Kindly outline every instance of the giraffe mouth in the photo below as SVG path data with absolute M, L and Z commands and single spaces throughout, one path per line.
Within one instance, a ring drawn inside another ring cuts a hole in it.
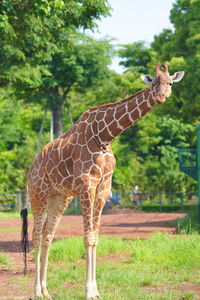
M 157 100 L 158 103 L 162 103 L 166 101 L 166 97 L 164 96 L 158 95 Z

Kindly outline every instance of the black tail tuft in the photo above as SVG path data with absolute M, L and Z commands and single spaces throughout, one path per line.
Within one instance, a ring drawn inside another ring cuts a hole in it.
M 27 252 L 29 251 L 28 234 L 28 223 L 27 219 L 28 215 L 28 210 L 27 208 L 23 208 L 20 213 L 22 219 L 22 223 L 21 240 L 21 246 L 23 254 L 24 260 L 24 274 L 27 274 Z

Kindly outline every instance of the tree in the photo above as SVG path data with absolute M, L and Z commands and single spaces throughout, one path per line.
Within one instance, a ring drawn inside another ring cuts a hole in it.
M 66 28 L 93 28 L 95 26 L 95 21 L 109 14 L 109 6 L 106 0 L 94 1 L 77 0 L 79 1 L 71 0 L 64 1 L 58 0 L 36 0 L 32 1 L 28 0 L 24 1 L 20 0 L 11 0 L 7 1 L 1 1 L 0 6 L 0 27 L 1 39 L 0 43 L 1 55 L 5 58 L 4 62 L 0 62 L 5 69 L 11 67 L 11 65 L 19 64 L 27 60 L 31 60 L 31 62 L 39 63 L 40 58 L 44 62 L 44 57 L 49 58 L 50 55 L 60 48 L 62 41 L 67 39 L 67 37 L 63 35 L 63 30 L 66 34 Z
M 43 102 L 45 106 L 53 111 L 54 129 L 54 133 L 56 137 L 60 136 L 63 132 L 62 117 L 62 110 L 63 104 L 67 105 L 68 111 L 70 111 L 70 105 L 67 99 L 69 92 L 73 89 L 78 91 L 82 91 L 97 83 L 100 80 L 106 77 L 108 70 L 107 66 L 110 62 L 111 48 L 109 41 L 102 41 L 98 42 L 80 33 L 73 33 L 70 42 L 64 43 L 61 49 L 53 55 L 51 60 L 44 62 L 44 66 L 45 72 L 41 75 L 40 84 L 32 92 L 31 101 L 36 101 Z
M 198 83 L 200 80 L 200 34 L 199 36 L 200 28 L 200 2 L 197 0 L 189 1 L 191 0 L 177 0 L 173 6 L 170 15 L 170 19 L 174 27 L 174 31 L 165 30 L 159 35 L 154 37 L 154 41 L 151 46 L 157 53 L 157 57 L 169 62 L 170 68 L 172 71 L 177 70 L 180 66 L 185 72 L 185 79 L 173 90 L 172 103 L 167 102 L 166 108 L 169 112 L 169 104 L 171 109 L 177 112 L 178 117 L 183 119 L 186 122 L 195 122 L 199 120 L 200 87 Z
M 101 17 L 109 14 L 109 7 L 106 1 L 103 0 L 93 3 L 89 1 L 73 1 L 75 0 L 63 1 L 58 0 L 52 1 L 48 0 L 44 1 L 42 0 L 32 1 L 11 0 L 7 1 L 2 1 L 0 5 L 0 33 L 1 37 L 0 44 L 0 67 L 1 71 L 0 78 L 0 86 L 5 86 L 11 83 L 17 91 L 26 87 L 23 97 L 29 97 L 29 94 L 25 95 L 28 87 L 32 89 L 36 88 L 41 77 L 41 73 L 46 71 L 41 66 L 45 60 L 49 60 L 55 52 L 60 51 L 60 47 L 68 38 L 68 31 L 74 30 L 81 27 L 86 28 L 93 28 L 95 25 L 95 21 Z
M 195 187 L 194 181 L 187 178 L 180 170 L 177 162 L 178 154 L 178 148 L 183 148 L 192 146 L 194 142 L 195 130 L 195 126 L 188 124 L 187 125 L 179 120 L 168 115 L 160 117 L 157 116 L 152 112 L 125 132 L 121 137 L 121 143 L 124 144 L 129 143 L 131 150 L 135 152 L 138 161 L 143 167 L 144 178 L 141 182 L 141 187 L 146 191 L 184 191 L 188 186 Z M 136 174 L 136 178 L 140 178 L 140 174 Z M 135 172 L 133 164 L 132 168 Z
M 36 149 L 37 137 L 42 113 L 41 111 L 41 107 L 35 107 L 31 105 L 25 107 L 22 103 L 22 101 L 17 101 L 11 98 L 12 96 L 9 90 L 0 89 L 0 150 L 1 154 L 0 159 L 0 189 L 1 193 L 14 193 L 20 189 L 24 189 L 25 182 L 25 178 L 28 168 L 29 168 L 36 153 Z M 48 119 L 45 128 L 46 133 L 43 136 L 43 143 L 47 142 L 49 137 L 48 128 L 49 128 Z M 9 95 L 10 99 L 4 99 L 4 94 Z
M 122 45 L 120 50 L 119 51 L 119 55 L 123 60 L 119 63 L 130 70 L 129 71 L 135 72 L 138 73 L 146 73 L 148 70 L 147 64 L 151 61 L 151 51 L 149 47 L 147 47 L 145 42 L 143 41 L 139 41 L 131 44 Z
M 94 49 L 94 42 L 90 44 L 95 53 L 89 50 L 89 39 L 84 41 L 78 42 L 78 38 L 72 37 L 77 28 L 94 28 L 96 19 L 109 14 L 109 5 L 103 0 L 95 2 L 79 0 L 62 1 L 60 0 L 53 1 L 43 0 L 31 1 L 3 1 L 0 6 L 0 31 L 2 38 L 0 42 L 1 71 L 0 80 L 0 85 L 4 86 L 10 84 L 14 87 L 16 96 L 20 99 L 31 102 L 36 94 L 43 104 L 47 104 L 53 110 L 55 134 L 57 136 L 62 133 L 61 111 L 62 105 L 65 100 L 68 93 L 73 85 L 78 82 L 83 84 L 85 76 L 85 88 L 89 83 L 89 79 L 99 75 L 101 71 L 97 70 L 101 63 L 97 61 L 101 53 L 106 52 L 106 43 L 99 43 L 99 49 L 96 42 L 96 53 Z M 90 58 L 90 66 L 85 60 Z M 95 63 L 97 67 L 95 71 Z

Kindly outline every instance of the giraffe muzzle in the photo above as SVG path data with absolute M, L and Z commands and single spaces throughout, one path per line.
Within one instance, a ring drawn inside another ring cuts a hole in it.
M 162 103 L 166 101 L 166 98 L 164 94 L 162 95 L 158 95 L 157 101 L 158 103 Z

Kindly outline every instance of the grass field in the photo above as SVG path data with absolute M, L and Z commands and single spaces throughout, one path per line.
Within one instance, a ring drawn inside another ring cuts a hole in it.
M 182 219 L 177 220 L 174 225 L 177 227 L 177 233 L 182 234 L 189 234 L 196 235 L 200 233 L 200 228 L 198 212 L 198 206 L 196 205 L 192 205 L 194 206 L 191 206 L 187 213 L 186 217 L 185 217 Z
M 191 282 L 194 289 L 200 288 L 200 237 L 196 236 L 170 236 L 167 234 L 156 233 L 150 238 L 144 240 L 138 239 L 133 241 L 125 240 L 118 238 L 101 237 L 98 248 L 97 281 L 102 300 L 116 300 L 135 299 L 139 300 L 148 299 L 157 300 L 182 299 L 199 299 L 199 297 L 191 287 Z M 85 252 L 82 238 L 69 238 L 54 242 L 50 254 L 50 264 L 48 278 L 48 286 L 54 300 L 84 299 L 85 263 Z
M 101 236 L 98 247 L 97 256 L 97 279 L 98 287 L 102 300 L 179 300 L 195 300 L 200 299 L 200 245 L 199 226 L 196 221 L 197 219 L 197 210 L 193 209 L 190 214 L 176 223 L 179 234 L 175 235 L 169 235 L 165 233 L 157 233 L 147 239 L 123 240 L 117 237 L 109 237 Z M 85 275 L 85 251 L 82 238 L 74 237 L 66 239 L 58 240 L 53 243 L 50 253 L 50 259 L 48 277 L 48 288 L 53 300 L 74 300 L 85 299 L 84 291 Z M 0 252 L 0 266 L 4 268 L 9 268 L 10 261 L 4 253 Z M 24 277 L 20 287 L 23 288 L 29 281 L 33 274 Z M 13 281 L 9 284 L 14 287 L 15 282 Z
M 97 281 L 102 300 L 124 300 L 128 299 L 135 300 L 187 300 L 200 298 L 200 236 L 185 235 L 183 236 L 178 235 L 170 236 L 168 234 L 159 232 L 147 239 L 125 240 L 115 237 L 110 238 L 103 236 L 100 239 L 98 248 Z M 48 288 L 53 300 L 84 300 L 85 264 L 85 252 L 83 244 L 83 239 L 74 237 L 60 240 L 54 242 L 50 252 L 50 260 L 48 276 Z M 0 266 L 9 265 L 9 261 L 4 254 L 0 252 Z M 33 274 L 20 278 L 19 285 L 23 288 Z M 15 279 L 9 282 L 10 288 L 16 284 Z
M 15 212 L 0 212 L 0 219 L 9 219 L 7 218 L 11 219 L 15 219 L 18 218 L 16 219 L 20 218 L 20 214 L 19 213 L 14 211 Z
M 6 255 L 7 254 L 4 254 L 0 249 L 0 268 L 2 268 L 8 266 L 10 264 L 10 260 L 9 259 Z

